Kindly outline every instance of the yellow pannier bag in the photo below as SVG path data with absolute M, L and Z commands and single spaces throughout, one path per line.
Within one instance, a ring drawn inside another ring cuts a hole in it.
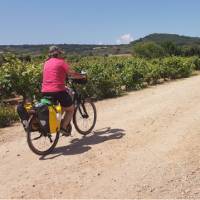
M 31 103 L 26 103 L 24 106 L 27 111 L 30 111 L 32 108 L 33 107 Z
M 62 117 L 61 106 L 59 105 L 57 106 L 48 106 L 49 112 L 49 125 L 50 133 L 55 133 L 59 131 L 60 130 L 60 126 Z

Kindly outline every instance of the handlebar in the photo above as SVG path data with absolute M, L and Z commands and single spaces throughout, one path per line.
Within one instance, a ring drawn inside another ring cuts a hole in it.
M 87 78 L 87 73 L 82 71 L 80 74 L 81 76 L 85 76 L 84 77 L 79 79 L 80 78 L 67 77 L 67 82 L 69 82 L 77 84 L 86 84 L 88 79 Z

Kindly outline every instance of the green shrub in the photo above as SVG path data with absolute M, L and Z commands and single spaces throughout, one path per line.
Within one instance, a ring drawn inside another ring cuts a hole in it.
M 0 128 L 6 127 L 7 126 L 14 122 L 18 121 L 18 119 L 19 119 L 15 109 L 13 108 L 14 107 L 0 106 Z
M 9 54 L 5 56 L 5 62 L 2 64 L 0 72 L 0 92 L 1 98 L 5 98 L 10 96 L 13 93 L 18 95 L 22 95 L 24 97 L 28 96 L 32 96 L 35 92 L 35 90 L 40 88 L 41 80 L 41 71 L 42 73 L 41 65 L 37 65 L 33 63 L 25 63 L 19 60 L 16 56 Z
M 196 56 L 192 57 L 191 56 L 190 60 L 194 65 L 195 66 L 195 70 L 200 70 L 200 58 Z
M 153 61 L 155 62 L 150 63 L 152 62 L 148 62 L 148 68 L 149 70 L 146 77 L 146 82 L 149 84 L 157 84 L 158 81 L 161 77 L 162 79 L 163 69 L 159 62 L 157 62 Z
M 162 67 L 163 66 L 165 77 L 172 79 L 183 78 L 189 77 L 192 73 L 193 69 L 194 71 L 195 66 L 191 60 L 186 58 L 178 57 L 167 57 L 169 58 L 164 58 L 161 63 Z
M 96 97 L 94 98 L 101 99 L 108 98 L 120 95 L 122 91 L 121 90 L 121 84 L 120 73 L 118 73 L 118 69 L 113 64 L 113 60 L 111 59 L 106 58 L 102 59 L 96 58 L 94 58 L 90 60 L 84 60 L 82 61 L 80 66 L 75 68 L 79 71 L 83 70 L 87 71 L 88 77 L 88 82 L 86 86 L 85 85 L 85 90 L 89 96 Z
M 129 59 L 131 60 L 127 60 L 121 74 L 122 84 L 125 85 L 128 90 L 135 89 L 139 89 L 143 87 L 143 84 L 146 78 L 149 71 L 148 65 L 146 61 L 142 59 Z

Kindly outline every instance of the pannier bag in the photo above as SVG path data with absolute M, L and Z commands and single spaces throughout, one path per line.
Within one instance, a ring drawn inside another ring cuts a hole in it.
M 37 111 L 38 119 L 40 124 L 41 130 L 45 133 L 56 133 L 60 128 L 61 115 L 61 111 L 60 106 L 55 106 L 51 105 L 51 106 L 46 105 L 42 105 L 38 107 L 37 106 Z
M 51 106 L 47 107 L 49 108 L 49 119 L 50 129 L 50 133 L 56 133 L 60 128 L 61 121 L 62 117 L 61 110 L 61 106 L 57 105 L 59 106 Z

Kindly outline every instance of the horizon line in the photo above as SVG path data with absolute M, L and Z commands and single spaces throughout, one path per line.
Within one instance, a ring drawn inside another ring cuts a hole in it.
M 200 40 L 200 36 L 194 36 L 181 34 L 175 33 L 166 33 L 162 32 L 160 33 L 154 33 L 146 34 L 146 35 L 142 37 L 142 36 L 135 39 L 129 43 L 125 44 L 123 43 L 119 44 L 115 43 L 101 43 L 103 44 L 95 43 L 61 43 L 63 42 L 57 43 L 58 42 L 52 43 L 20 43 L 16 44 L 18 43 L 12 44 L 0 44 L 0 46 L 27 46 L 25 45 L 30 46 L 36 46 L 40 45 L 42 46 L 59 45 L 83 45 L 94 46 L 92 45 L 99 46 L 113 46 L 128 45 L 135 41 L 139 40 L 151 35 L 158 34 L 165 35 L 163 34 L 172 35 L 176 35 L 182 37 L 199 38 Z

